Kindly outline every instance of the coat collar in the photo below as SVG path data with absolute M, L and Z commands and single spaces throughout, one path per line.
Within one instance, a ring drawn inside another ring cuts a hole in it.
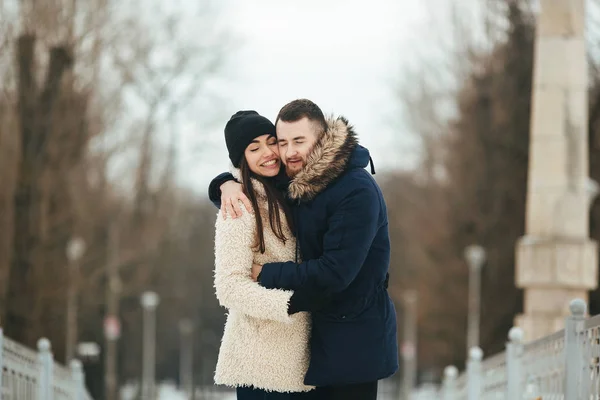
M 310 201 L 346 170 L 351 154 L 358 145 L 358 140 L 353 128 L 345 118 L 341 116 L 337 118 L 331 117 L 327 120 L 328 128 L 318 139 L 307 158 L 305 166 L 290 182 L 288 192 L 290 198 L 294 200 Z

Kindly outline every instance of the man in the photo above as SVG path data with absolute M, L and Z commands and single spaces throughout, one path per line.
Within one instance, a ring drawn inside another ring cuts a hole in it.
M 272 263 L 252 266 L 253 277 L 264 287 L 296 290 L 298 294 L 304 293 L 326 294 L 329 300 L 317 309 L 302 309 L 301 301 L 290 303 L 289 312 L 312 311 L 311 360 L 305 379 L 306 384 L 317 386 L 322 399 L 345 399 L 375 400 L 377 395 L 377 381 L 395 373 L 398 367 L 395 309 L 387 291 L 390 248 L 386 205 L 379 187 L 365 168 L 371 162 L 368 150 L 359 145 L 354 130 L 343 117 L 326 120 L 320 108 L 308 99 L 294 100 L 282 108 L 276 120 L 276 130 L 280 155 L 289 179 L 287 190 L 289 199 L 293 204 L 295 227 L 299 250 L 296 261 Z M 223 188 L 222 203 L 230 213 L 237 213 L 238 199 L 245 201 L 239 183 L 226 181 L 231 177 L 225 174 L 216 178 L 209 189 L 211 199 L 218 205 L 219 187 Z

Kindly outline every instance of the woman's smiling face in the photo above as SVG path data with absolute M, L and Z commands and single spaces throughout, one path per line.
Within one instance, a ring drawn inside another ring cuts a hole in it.
M 276 136 L 265 134 L 254 139 L 247 147 L 244 154 L 247 163 L 251 171 L 257 175 L 265 177 L 274 177 L 279 173 L 281 162 L 279 156 L 278 146 Z

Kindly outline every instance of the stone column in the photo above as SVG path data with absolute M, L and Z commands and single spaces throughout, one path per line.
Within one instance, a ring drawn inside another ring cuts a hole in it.
M 516 252 L 516 285 L 524 290 L 524 313 L 516 318 L 516 324 L 524 329 L 526 340 L 533 340 L 563 328 L 565 316 L 569 315 L 568 303 L 574 298 L 581 298 L 587 301 L 587 292 L 597 286 L 597 254 L 596 243 L 589 239 L 589 210 L 591 195 L 588 167 L 588 98 L 587 94 L 588 76 L 584 33 L 585 21 L 585 0 L 539 0 L 540 8 L 537 23 L 534 61 L 531 126 L 526 214 L 526 235 L 518 241 Z

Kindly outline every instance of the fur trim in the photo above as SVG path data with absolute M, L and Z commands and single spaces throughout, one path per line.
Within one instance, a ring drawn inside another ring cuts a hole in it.
M 290 183 L 288 192 L 291 199 L 305 201 L 310 201 L 345 171 L 351 154 L 358 144 L 357 136 L 353 128 L 343 116 L 336 118 L 330 117 L 327 121 L 328 129 L 319 137 L 307 159 L 304 168 L 294 177 Z

